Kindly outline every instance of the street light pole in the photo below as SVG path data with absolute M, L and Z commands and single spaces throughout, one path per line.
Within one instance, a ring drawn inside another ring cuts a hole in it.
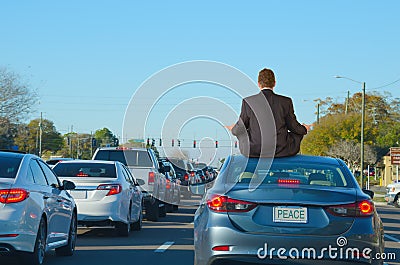
M 365 115 L 365 90 L 366 84 L 364 81 L 362 84 L 362 106 L 361 129 L 361 170 L 361 188 L 363 188 L 363 181 L 364 155 L 364 133 Z M 369 172 L 366 173 L 369 174 Z
M 361 125 L 360 154 L 360 175 L 361 181 L 360 185 L 362 189 L 363 187 L 363 182 L 364 154 L 364 134 L 365 114 L 365 93 L 366 83 L 364 82 L 360 82 L 350 78 L 342 76 L 333 76 L 336 78 L 341 78 L 349 80 L 357 83 L 362 84 L 362 101 L 361 120 Z

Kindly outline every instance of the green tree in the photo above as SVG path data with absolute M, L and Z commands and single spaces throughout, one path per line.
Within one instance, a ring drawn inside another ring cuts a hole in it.
M 118 146 L 119 144 L 118 138 L 107 128 L 101 128 L 103 129 L 96 130 L 94 134 L 94 138 L 96 139 L 97 145 L 98 146 L 108 146 L 106 145 L 113 146 Z
M 361 111 L 362 93 L 356 93 L 351 97 L 347 103 L 347 115 L 346 112 L 346 102 L 341 103 L 334 102 L 332 98 L 328 98 L 324 100 L 317 100 L 322 107 L 320 122 L 314 126 L 313 130 L 307 134 L 302 143 L 301 150 L 303 154 L 322 155 L 328 155 L 342 158 L 350 166 L 354 168 L 359 163 L 359 159 L 361 132 Z M 377 93 L 366 94 L 366 113 L 364 126 L 365 162 L 371 164 L 375 164 L 382 155 L 386 153 L 389 147 L 394 146 L 398 146 L 398 136 L 400 132 L 399 99 L 392 99 L 390 94 L 386 93 L 382 95 Z
M 30 121 L 30 123 L 26 125 L 20 125 L 18 134 L 15 138 L 15 144 L 18 145 L 20 150 L 32 153 L 39 154 L 40 125 L 40 119 L 35 119 Z M 46 119 L 42 119 L 41 125 L 42 131 L 42 153 L 47 152 L 50 154 L 54 154 L 58 151 L 64 146 L 64 142 L 62 136 L 56 129 L 53 122 Z
M 57 155 L 59 155 L 63 157 L 70 157 L 80 159 L 91 159 L 92 155 L 92 153 L 95 147 L 94 146 L 92 150 L 92 141 L 91 143 L 92 136 L 89 134 L 81 134 L 73 132 L 64 135 L 64 140 L 65 144 L 64 148 L 57 153 Z

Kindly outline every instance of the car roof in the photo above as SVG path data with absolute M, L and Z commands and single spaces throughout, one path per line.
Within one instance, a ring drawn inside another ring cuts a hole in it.
M 285 157 L 273 158 L 276 162 L 299 163 L 309 163 L 316 164 L 321 163 L 334 165 L 338 165 L 339 163 L 337 158 L 334 158 L 325 156 L 321 156 L 303 155 L 297 154 L 299 155 Z M 233 155 L 231 156 L 234 160 L 239 159 L 248 159 L 242 155 Z M 270 159 L 268 158 L 247 158 L 251 160 L 262 159 Z
M 137 150 L 140 151 L 146 151 L 149 149 L 145 148 L 141 148 L 137 147 L 131 148 L 113 147 L 101 147 L 97 149 L 100 150 L 104 150 L 121 151 Z
M 78 163 L 82 164 L 82 163 L 99 164 L 116 164 L 121 162 L 115 161 L 97 160 L 68 160 L 66 161 L 60 161 L 59 164 L 74 164 Z

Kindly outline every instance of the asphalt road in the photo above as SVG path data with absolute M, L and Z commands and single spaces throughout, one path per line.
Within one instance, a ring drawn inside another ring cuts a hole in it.
M 169 213 L 167 217 L 161 219 L 161 221 L 156 223 L 144 221 L 144 228 L 140 231 L 133 231 L 129 237 L 125 238 L 116 236 L 113 230 L 104 228 L 94 229 L 86 229 L 80 228 L 78 238 L 76 251 L 73 257 L 56 257 L 53 251 L 46 256 L 46 265 L 101 265 L 105 264 L 110 265 L 116 264 L 123 265 L 127 264 L 144 265 L 158 265 L 162 264 L 187 265 L 193 264 L 193 217 L 196 207 L 188 207 L 181 207 L 177 213 Z M 400 210 L 390 206 L 378 206 L 378 210 L 385 226 L 386 238 L 386 253 L 396 253 L 396 260 L 388 261 L 388 264 L 400 264 Z M 8 259 L 3 264 L 17 265 L 19 263 L 12 259 Z

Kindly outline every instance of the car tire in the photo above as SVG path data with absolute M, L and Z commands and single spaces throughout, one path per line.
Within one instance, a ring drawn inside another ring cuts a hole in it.
M 77 235 L 77 217 L 75 212 L 72 216 L 71 221 L 69 233 L 68 237 L 68 241 L 67 245 L 59 248 L 56 248 L 55 251 L 57 256 L 72 256 L 75 250 L 76 241 Z
M 128 237 L 130 233 L 130 224 L 129 224 L 122 222 L 117 222 L 115 226 L 116 230 L 118 235 L 124 237 Z
M 44 261 L 45 255 L 46 246 L 47 234 L 47 227 L 45 219 L 42 216 L 41 221 L 40 221 L 33 252 L 24 253 L 22 263 L 28 265 L 42 265 Z
M 142 209 L 141 208 L 140 213 L 139 220 L 131 224 L 131 229 L 135 231 L 140 231 L 142 227 L 143 213 Z
M 128 211 L 127 222 L 128 223 L 122 222 L 117 222 L 115 226 L 117 233 L 119 236 L 128 237 L 131 231 L 131 206 Z
M 167 214 L 166 203 L 165 204 L 164 202 L 162 207 L 159 207 L 159 217 L 166 217 Z
M 150 221 L 157 222 L 159 219 L 159 204 L 158 200 L 155 200 L 154 203 L 148 202 L 146 205 L 146 219 Z
M 397 195 L 396 196 L 393 202 L 393 203 L 396 208 L 400 208 L 400 198 L 399 194 Z

